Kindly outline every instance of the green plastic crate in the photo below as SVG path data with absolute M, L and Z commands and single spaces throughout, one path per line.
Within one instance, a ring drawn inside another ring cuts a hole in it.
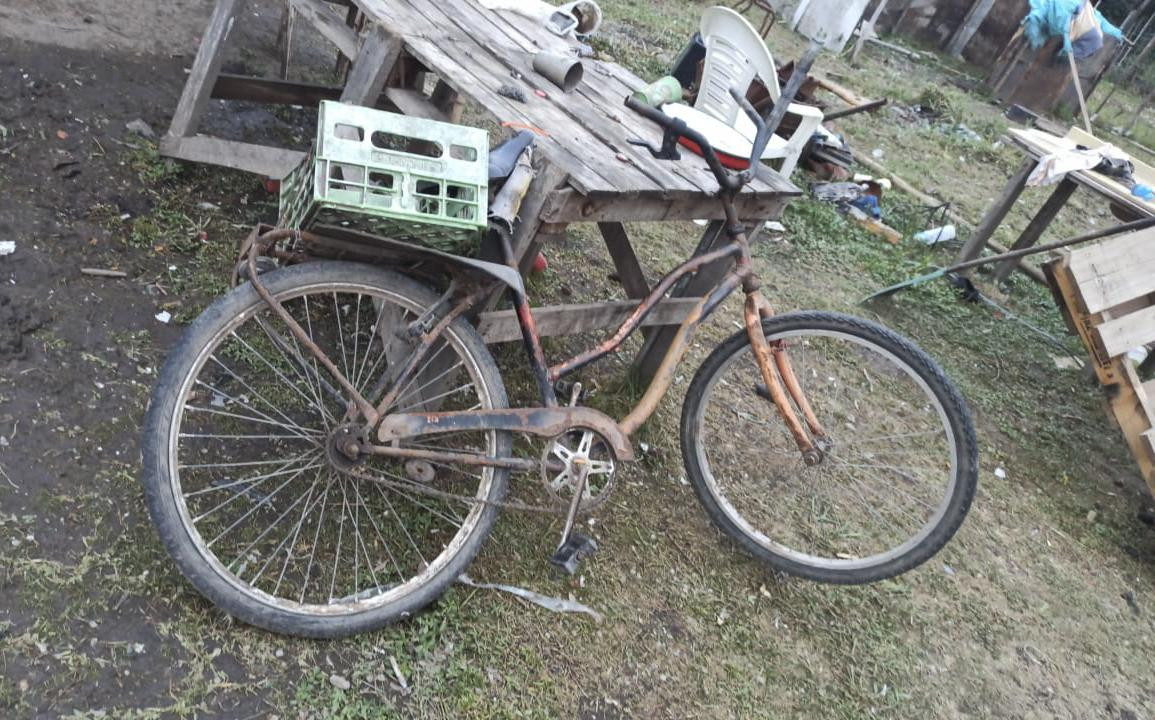
M 284 227 L 308 229 L 319 224 L 338 225 L 459 254 L 474 253 L 488 221 L 488 134 L 484 130 L 421 119 L 327 100 L 319 105 L 317 142 L 303 163 L 281 183 L 279 224 Z

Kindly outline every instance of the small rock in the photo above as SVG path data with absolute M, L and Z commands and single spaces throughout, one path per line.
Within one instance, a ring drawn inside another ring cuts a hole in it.
M 1098 514 L 1096 510 L 1092 510 L 1087 513 L 1086 518 L 1086 523 L 1095 523 Z
M 198 202 L 198 208 L 204 210 L 210 211 L 214 211 L 219 210 L 219 206 L 213 203 L 209 202 Z
M 171 313 L 167 311 L 163 311 L 156 314 L 155 317 L 156 320 L 164 324 L 170 323 L 172 319 Z
M 1138 605 L 1136 597 L 1133 591 L 1129 589 L 1122 593 L 1121 596 L 1127 603 L 1130 608 L 1135 615 L 1140 615 L 1140 609 Z
M 352 687 L 350 681 L 346 678 L 337 674 L 333 674 L 328 678 L 331 684 L 338 689 L 343 690 L 348 690 Z
M 155 133 L 149 124 L 139 118 L 126 124 L 125 128 L 129 131 L 146 138 L 151 139 L 155 137 Z
M 15 241 L 0 241 L 0 256 L 5 256 L 13 254 L 16 248 Z
M 997 478 L 1001 479 L 1005 479 L 1007 476 L 1006 470 L 1001 466 L 994 469 L 994 474 Z

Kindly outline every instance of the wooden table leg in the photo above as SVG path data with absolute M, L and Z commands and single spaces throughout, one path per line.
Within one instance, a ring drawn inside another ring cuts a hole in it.
M 623 224 L 618 222 L 598 222 L 598 227 L 614 264 L 619 281 L 625 291 L 627 298 L 634 300 L 639 300 L 649 296 L 650 288 Z M 647 340 L 653 335 L 654 329 L 642 328 L 643 335 Z
M 1010 249 L 1015 250 L 1025 249 L 1036 244 L 1043 233 L 1066 204 L 1078 186 L 1074 181 L 1064 178 Z M 1020 264 L 1022 260 L 1006 260 L 998 265 L 994 275 L 995 283 L 1003 283 Z
M 399 58 L 403 48 L 403 38 L 394 35 L 380 25 L 374 24 L 353 63 L 350 73 L 341 97 L 340 102 L 373 107 L 384 89 L 385 85 Z
M 956 262 L 963 262 L 975 259 L 981 254 L 987 243 L 1001 224 L 1025 188 L 1027 179 L 1038 163 L 1035 159 L 1028 157 L 1007 184 L 1002 194 L 987 211 L 979 226 L 963 247 Z
M 643 384 L 648 383 L 654 376 L 677 333 L 678 328 L 670 326 L 653 333 L 643 347 L 634 364 L 634 371 Z M 700 297 L 716 287 L 732 266 L 732 261 L 721 261 L 703 268 L 671 293 L 670 298 Z M 704 248 L 708 251 L 726 244 L 731 240 L 725 230 L 725 221 L 711 221 L 704 233 L 699 248 Z M 748 233 L 752 242 L 762 226 L 760 224 Z
M 168 134 L 173 139 L 183 138 L 194 134 L 210 97 L 223 60 L 226 40 L 237 16 L 243 8 L 245 0 L 218 0 L 204 34 L 181 97 L 175 110 Z

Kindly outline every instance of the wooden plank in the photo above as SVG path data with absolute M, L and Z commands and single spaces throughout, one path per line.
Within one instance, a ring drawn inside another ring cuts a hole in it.
M 218 0 L 202 38 L 198 51 L 171 122 L 168 135 L 179 139 L 194 134 L 209 99 L 223 60 L 225 44 L 236 17 L 243 7 L 245 0 Z
M 1071 275 L 1068 265 L 1070 254 L 1065 254 L 1047 266 L 1053 290 L 1070 323 L 1082 341 L 1092 360 L 1091 364 L 1101 385 L 1106 386 L 1114 385 L 1123 381 L 1122 364 L 1108 356 L 1101 346 L 1095 327 L 1101 320 L 1101 315 L 1088 313 L 1081 297 L 1079 286 Z
M 643 195 L 597 193 L 585 195 L 572 188 L 564 188 L 552 194 L 542 212 L 545 222 L 569 223 L 580 222 L 639 222 L 686 221 L 699 219 L 724 220 L 726 215 L 717 197 L 701 194 L 671 193 L 665 198 Z M 734 200 L 739 216 L 769 221 L 779 219 L 790 198 L 799 195 L 800 190 L 789 193 L 763 194 L 743 193 Z
M 403 49 L 403 42 L 400 36 L 394 34 L 381 25 L 374 25 L 367 33 L 365 41 L 355 59 L 343 92 L 341 98 L 341 102 L 359 105 L 369 105 L 379 97 Z
M 357 34 L 346 24 L 344 19 L 334 10 L 320 0 L 289 0 L 291 7 L 299 13 L 302 19 L 308 22 L 324 37 L 334 44 L 344 56 L 352 60 L 358 55 L 359 45 Z
M 476 74 L 478 83 L 493 91 L 510 81 L 513 71 L 522 76 L 520 82 L 529 88 L 530 102 L 519 105 L 517 115 L 550 133 L 551 138 L 563 138 L 569 155 L 601 177 L 608 187 L 623 190 L 658 190 L 661 186 L 640 170 L 636 162 L 620 162 L 615 157 L 615 148 L 608 148 L 604 136 L 598 134 L 585 119 L 579 120 L 562 104 L 570 97 L 532 70 L 532 55 L 513 46 L 507 37 L 495 36 L 492 25 L 495 15 L 481 11 L 472 4 L 446 1 L 438 4 L 419 2 L 407 3 L 429 24 L 453 33 L 453 39 L 446 42 L 445 52 L 456 57 L 460 67 Z M 580 174 L 563 159 L 562 163 L 575 183 L 582 183 Z M 596 108 L 588 107 L 584 114 L 593 117 L 598 113 Z M 454 80 L 448 72 L 439 74 L 448 84 Z M 534 89 L 542 91 L 548 96 L 542 99 L 533 94 Z M 543 142 L 539 146 L 548 154 L 551 143 Z M 619 144 L 623 148 L 630 147 L 623 136 Z M 473 39 L 473 47 L 460 40 Z M 472 88 L 458 88 L 469 95 Z M 501 97 L 506 105 L 512 101 Z
M 1155 341 L 1155 306 L 1149 306 L 1137 312 L 1133 312 L 1100 324 L 1096 329 L 1105 351 L 1112 357 L 1124 355 L 1131 350 Z
M 1118 392 L 1110 399 L 1110 408 L 1125 438 L 1135 460 L 1151 492 L 1155 495 L 1155 444 L 1153 440 L 1155 433 L 1152 423 L 1155 412 L 1150 403 L 1150 397 L 1144 395 L 1144 387 L 1139 383 L 1133 367 L 1126 363 L 1127 380 L 1119 386 Z
M 1035 245 L 1043 233 L 1050 225 L 1078 187 L 1076 183 L 1065 177 L 1059 184 L 1010 249 L 1015 250 L 1021 250 Z M 995 284 L 1004 282 L 1016 268 L 1021 264 L 1021 260 L 1005 260 L 997 266 L 994 276 Z
M 379 18 L 386 26 L 401 32 L 408 28 L 438 28 L 438 34 L 406 35 L 408 51 L 435 72 L 456 91 L 472 99 L 500 120 L 524 122 L 542 127 L 557 124 L 530 112 L 528 106 L 498 95 L 495 90 L 506 80 L 494 84 L 495 78 L 471 58 L 476 45 L 463 43 L 459 33 L 450 34 L 402 1 L 375 7 Z M 576 155 L 573 148 L 592 147 L 597 142 L 587 133 L 566 131 L 559 140 L 559 127 L 543 127 L 551 136 L 538 138 L 537 145 L 553 164 L 561 165 L 573 182 L 585 187 L 611 187 L 610 183 Z
M 296 151 L 226 140 L 205 136 L 175 138 L 165 136 L 159 145 L 164 155 L 183 160 L 213 164 L 249 172 L 279 180 L 284 178 L 304 160 L 305 153 Z
M 620 301 L 606 303 L 565 305 L 533 309 L 533 314 L 541 337 L 552 337 L 570 335 L 620 326 L 638 306 L 638 301 Z M 522 337 L 514 309 L 481 314 L 478 330 L 487 344 L 521 341 Z M 668 299 L 659 304 L 642 322 L 642 327 L 676 326 L 681 324 L 698 303 L 698 298 Z
M 1069 262 L 1070 270 L 1089 312 L 1096 313 L 1148 294 L 1155 291 L 1155 228 L 1115 237 L 1105 242 L 1087 246 L 1071 252 Z

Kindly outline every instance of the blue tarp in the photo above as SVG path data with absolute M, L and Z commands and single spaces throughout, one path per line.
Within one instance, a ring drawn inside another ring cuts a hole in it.
M 1030 10 L 1023 22 L 1026 35 L 1033 48 L 1038 49 L 1052 36 L 1060 36 L 1064 38 L 1064 54 L 1074 51 L 1079 60 L 1096 53 L 1102 46 L 1102 37 L 1090 37 L 1091 33 L 1072 42 L 1070 32 L 1072 20 L 1088 0 L 1029 0 Z M 1122 40 L 1123 33 L 1105 18 L 1099 11 L 1094 11 L 1104 34 Z

